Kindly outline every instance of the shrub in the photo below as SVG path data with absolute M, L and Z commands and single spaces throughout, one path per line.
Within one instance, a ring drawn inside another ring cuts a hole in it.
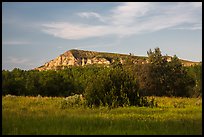
M 90 107 L 103 105 L 104 106 L 108 105 L 110 107 L 128 106 L 131 105 L 138 106 L 142 106 L 141 104 L 145 104 L 143 106 L 147 106 L 149 105 L 146 99 L 139 96 L 139 92 L 138 90 L 139 88 L 138 83 L 135 78 L 131 74 L 124 70 L 122 69 L 124 68 L 114 66 L 113 68 L 105 68 L 97 73 L 91 78 L 93 79 L 89 81 L 86 87 L 84 96 L 87 101 L 87 105 Z
M 61 109 L 65 109 L 71 107 L 76 107 L 85 105 L 85 102 L 82 96 L 82 94 L 78 95 L 79 94 L 76 94 L 72 96 L 69 96 L 60 101 L 60 107 Z

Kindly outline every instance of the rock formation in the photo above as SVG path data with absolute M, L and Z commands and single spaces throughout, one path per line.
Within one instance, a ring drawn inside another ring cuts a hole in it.
M 96 64 L 101 65 L 107 65 L 107 66 L 114 62 L 117 58 L 123 64 L 126 62 L 127 58 L 131 58 L 134 64 L 139 63 L 143 64 L 148 63 L 147 57 L 137 56 L 135 56 L 123 54 L 110 53 L 102 52 L 87 51 L 81 50 L 74 50 L 72 49 L 62 54 L 56 58 L 46 63 L 42 66 L 35 68 L 35 70 L 40 70 L 38 71 L 47 70 L 55 70 L 62 69 L 66 67 L 73 66 L 83 66 Z M 185 66 L 196 64 L 193 62 L 181 60 Z
M 36 70 L 40 70 L 38 71 L 45 70 L 55 69 L 54 70 L 60 69 L 65 67 L 74 66 L 82 66 L 96 64 L 108 65 L 112 63 L 111 62 L 115 61 L 113 60 L 115 59 L 110 60 L 106 59 L 105 55 L 103 58 L 101 55 L 106 53 L 104 53 L 96 52 L 80 50 L 70 50 L 62 54 L 56 58 L 46 63 L 42 66 L 34 69 Z

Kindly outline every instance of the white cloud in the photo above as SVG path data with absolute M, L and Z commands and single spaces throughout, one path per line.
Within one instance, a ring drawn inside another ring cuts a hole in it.
M 51 23 L 43 24 L 43 32 L 58 37 L 65 39 L 76 39 L 74 40 L 86 38 L 103 36 L 110 35 L 115 35 L 119 37 L 123 37 L 135 34 L 147 33 L 169 28 L 173 29 L 184 24 L 189 24 L 191 28 L 198 29 L 202 29 L 201 25 L 195 25 L 200 23 L 202 18 L 199 14 L 202 12 L 202 5 L 199 3 L 169 3 L 166 5 L 163 3 L 131 2 L 122 3 L 118 6 L 114 8 L 110 11 L 110 14 L 106 16 L 102 16 L 98 13 L 94 12 L 84 12 L 78 13 L 79 16 L 88 19 L 94 17 L 106 23 L 102 25 L 92 25 L 80 23 L 60 22 L 55 22 Z
M 136 20 L 135 21 L 136 18 L 144 16 L 150 9 L 151 11 L 151 9 L 153 5 L 151 3 L 143 2 L 128 2 L 126 3 L 125 3 L 113 9 L 112 12 L 113 14 L 111 15 L 112 23 L 116 25 L 129 25 L 131 23 L 135 22 Z
M 93 17 L 99 19 L 99 21 L 104 22 L 105 22 L 104 18 L 99 14 L 95 12 L 79 12 L 81 13 L 77 13 L 77 15 L 83 18 L 92 18 Z
M 56 23 L 44 24 L 42 25 L 46 28 L 43 29 L 44 32 L 55 36 L 58 37 L 66 39 L 78 39 L 92 37 L 102 36 L 108 34 L 112 33 L 110 32 L 112 31 L 108 30 L 107 29 L 108 26 L 94 26 L 83 24 L 78 24 L 66 23 L 62 22 L 64 23 Z

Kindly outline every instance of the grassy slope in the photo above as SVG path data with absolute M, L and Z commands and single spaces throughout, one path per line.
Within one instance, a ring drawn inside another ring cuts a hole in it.
M 148 58 L 145 56 L 132 56 L 125 54 L 112 53 L 102 52 L 90 51 L 80 50 L 76 50 L 73 49 L 69 51 L 76 57 L 74 58 L 91 58 L 98 57 L 114 59 L 119 58 L 126 59 L 127 57 L 129 58 L 130 56 L 133 60 L 134 59 L 144 60 Z M 199 62 L 195 62 L 186 60 L 180 59 L 182 63 L 186 64 L 188 63 L 192 63 L 199 64 Z M 170 57 L 169 55 L 168 57 Z
M 109 58 L 113 59 L 120 58 L 126 59 L 124 58 L 130 57 L 129 55 L 125 54 L 112 53 L 104 52 L 89 51 L 81 50 L 73 50 L 73 49 L 69 51 L 77 58 L 94 58 L 94 57 L 98 58 L 96 57 L 101 58 Z M 131 57 L 135 59 L 143 59 L 147 57 L 139 56 L 131 56 Z
M 147 60 L 148 59 L 147 56 L 138 56 L 123 54 L 114 53 L 102 52 L 91 51 L 81 50 L 72 49 L 68 51 L 60 55 L 64 55 L 63 54 L 66 56 L 67 52 L 71 52 L 73 56 L 77 59 L 81 59 L 83 58 L 87 59 L 100 58 L 104 58 L 110 61 L 111 63 L 114 59 L 115 61 L 118 57 L 118 59 L 122 58 L 120 59 L 127 60 L 125 59 L 130 58 L 136 61 L 141 63 L 142 62 Z M 194 62 L 186 60 L 180 59 L 181 61 L 184 65 L 187 64 L 198 64 L 201 62 Z M 43 65 L 39 67 L 38 68 L 46 67 Z M 51 61 L 54 60 L 53 58 Z M 168 57 L 170 57 L 169 55 Z
M 105 107 L 97 108 L 85 108 L 81 106 L 79 107 L 62 109 L 60 108 L 61 102 L 64 98 L 50 98 L 42 97 L 44 98 L 34 97 L 2 97 L 2 131 L 3 135 L 8 134 L 87 134 L 156 134 L 202 134 L 202 99 L 192 98 L 174 98 L 156 97 L 155 99 L 158 103 L 158 108 L 132 107 L 127 107 L 123 108 L 109 109 Z

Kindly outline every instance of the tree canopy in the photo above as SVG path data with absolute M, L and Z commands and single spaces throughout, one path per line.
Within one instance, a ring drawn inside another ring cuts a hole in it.
M 142 97 L 147 96 L 169 96 L 192 97 L 202 96 L 202 64 L 188 67 L 184 67 L 176 55 L 172 57 L 168 60 L 167 56 L 163 56 L 159 48 L 155 48 L 153 52 L 151 49 L 147 51 L 148 59 L 147 58 L 148 63 L 144 64 L 140 63 L 135 64 L 130 58 L 127 58 L 127 63 L 122 65 L 119 59 L 118 59 L 110 65 L 110 67 L 105 66 L 91 65 L 83 67 L 71 67 L 60 70 L 49 70 L 45 71 L 29 70 L 27 71 L 16 68 L 11 71 L 6 70 L 2 70 L 2 95 L 10 94 L 15 95 L 35 96 L 39 95 L 44 96 L 69 96 L 75 94 L 82 94 L 87 100 L 89 106 L 96 105 L 94 106 L 105 105 L 113 106 L 134 105 L 142 105 L 141 102 Z

